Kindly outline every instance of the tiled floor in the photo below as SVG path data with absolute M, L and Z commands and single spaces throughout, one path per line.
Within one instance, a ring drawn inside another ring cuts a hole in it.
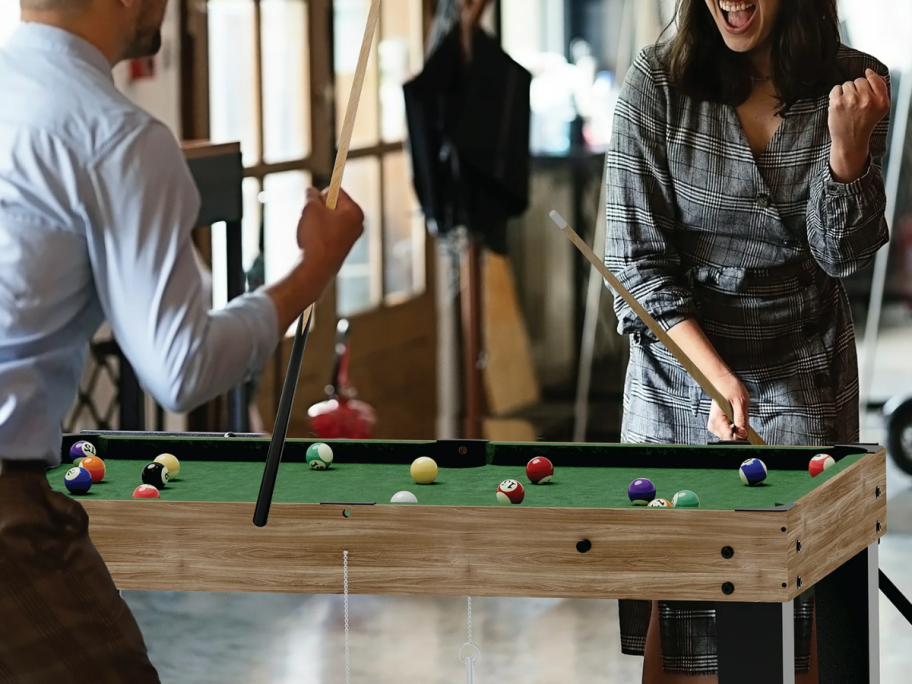
M 154 661 L 167 684 L 340 684 L 344 682 L 343 616 L 341 597 L 260 595 L 126 593 L 144 632 Z M 476 681 L 503 684 L 638 684 L 641 660 L 619 655 L 616 602 L 576 600 L 477 599 L 474 603 L 474 639 L 484 651 L 476 670 Z M 456 655 L 466 639 L 466 605 L 464 599 L 376 597 L 351 598 L 351 681 L 360 684 L 451 684 L 464 681 L 465 672 Z M 890 464 L 888 477 L 889 533 L 881 545 L 881 567 L 906 594 L 912 595 L 912 480 Z M 876 399 L 912 387 L 912 325 L 886 331 L 878 347 L 879 363 L 873 386 Z M 904 684 L 912 679 L 912 629 L 886 599 L 881 600 L 882 684 Z M 884 436 L 878 415 L 869 415 L 864 422 L 862 441 L 883 443 Z

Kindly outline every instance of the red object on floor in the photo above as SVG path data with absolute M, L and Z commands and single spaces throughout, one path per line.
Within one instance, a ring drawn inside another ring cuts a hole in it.
M 349 383 L 348 370 L 350 353 L 348 337 L 349 329 L 349 322 L 343 319 L 338 322 L 332 382 L 326 387 L 327 400 L 311 406 L 308 412 L 312 431 L 318 439 L 372 439 L 376 419 L 375 411 L 370 405 L 355 398 L 357 390 Z

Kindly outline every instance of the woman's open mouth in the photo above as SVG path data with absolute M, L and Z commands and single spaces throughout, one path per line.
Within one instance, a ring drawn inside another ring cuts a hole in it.
M 757 12 L 757 6 L 752 2 L 746 2 L 742 0 L 718 0 L 720 9 L 722 12 L 726 27 L 729 32 L 736 35 L 746 32 L 750 27 Z

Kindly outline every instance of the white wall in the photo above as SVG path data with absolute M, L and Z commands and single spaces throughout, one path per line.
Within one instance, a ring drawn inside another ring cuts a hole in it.
M 155 59 L 155 78 L 131 82 L 129 76 L 129 65 L 122 64 L 114 69 L 116 83 L 132 100 L 168 125 L 176 134 L 180 136 L 180 44 L 179 5 L 178 0 L 170 0 L 163 28 L 163 44 L 161 52 Z M 19 20 L 19 0 L 0 0 L 0 45 L 4 42 Z
M 122 91 L 136 103 L 161 120 L 173 130 L 177 136 L 181 136 L 180 123 L 180 45 L 179 0 L 170 0 L 162 31 L 163 40 L 161 52 L 155 57 L 155 77 L 136 81 L 131 83 L 129 77 L 129 64 L 118 65 L 114 70 L 115 80 Z

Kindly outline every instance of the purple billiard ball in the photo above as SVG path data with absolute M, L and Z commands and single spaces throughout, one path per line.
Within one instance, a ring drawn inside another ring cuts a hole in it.
M 638 478 L 631 483 L 628 489 L 628 495 L 631 501 L 635 505 L 645 506 L 655 499 L 656 495 L 656 486 L 648 479 L 642 478 Z
M 69 451 L 69 457 L 72 462 L 90 456 L 96 456 L 97 454 L 95 447 L 89 442 L 80 440 L 72 445 Z

